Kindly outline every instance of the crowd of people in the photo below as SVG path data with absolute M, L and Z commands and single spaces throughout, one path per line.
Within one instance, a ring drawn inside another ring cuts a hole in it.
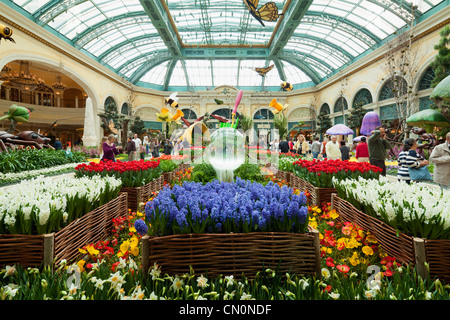
M 302 156 L 311 155 L 313 159 L 350 160 L 352 151 L 357 162 L 367 162 L 382 169 L 381 175 L 386 176 L 386 161 L 388 157 L 388 150 L 393 147 L 387 138 L 385 130 L 382 126 L 375 128 L 369 137 L 362 136 L 359 141 L 355 141 L 349 146 L 345 140 L 338 141 L 338 136 L 325 137 L 322 142 L 318 136 L 312 142 L 307 140 L 303 134 L 298 135 L 294 141 L 289 137 L 280 141 L 274 140 L 267 146 L 263 138 L 258 142 L 260 147 L 267 148 L 272 151 L 284 153 L 296 153 Z M 398 168 L 397 179 L 409 184 L 413 181 L 433 180 L 428 169 L 429 163 L 434 163 L 434 181 L 443 188 L 450 188 L 450 133 L 447 133 L 445 142 L 435 147 L 427 161 L 420 153 L 416 139 L 406 139 L 403 144 L 403 149 L 398 156 Z M 185 138 L 174 143 L 168 139 L 160 141 L 156 138 L 143 137 L 143 142 L 136 133 L 134 137 L 130 136 L 125 146 L 116 146 L 116 136 L 112 134 L 103 138 L 100 148 L 100 157 L 102 161 L 110 160 L 115 161 L 115 157 L 121 152 L 125 152 L 130 160 L 142 159 L 147 155 L 153 158 L 159 157 L 161 147 L 164 154 L 168 155 L 190 146 L 189 142 Z
M 367 162 L 382 169 L 381 175 L 386 176 L 386 161 L 388 158 L 388 150 L 393 148 L 393 145 L 388 141 L 385 129 L 381 126 L 374 129 L 369 137 L 362 136 L 358 142 L 354 141 L 349 147 L 345 140 L 338 141 L 338 137 L 334 135 L 324 138 L 322 142 L 318 136 L 314 141 L 306 141 L 305 136 L 301 134 L 297 136 L 295 141 L 289 137 L 279 142 L 275 140 L 271 145 L 270 150 L 285 153 L 296 153 L 303 156 L 310 154 L 315 159 L 346 160 L 350 160 L 352 151 L 357 162 Z M 398 168 L 397 179 L 405 182 L 409 184 L 413 181 L 429 181 L 433 180 L 442 188 L 450 189 L 450 133 L 447 133 L 445 142 L 435 147 L 431 153 L 428 161 L 419 153 L 419 146 L 416 139 L 410 138 L 405 140 L 403 144 L 403 149 L 398 156 Z M 434 164 L 434 179 L 431 175 L 428 169 L 430 163 Z

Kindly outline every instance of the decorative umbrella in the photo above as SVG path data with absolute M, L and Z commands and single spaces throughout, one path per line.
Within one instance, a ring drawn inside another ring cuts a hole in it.
M 381 126 L 381 121 L 378 114 L 373 111 L 369 111 L 371 112 L 366 113 L 362 121 L 361 129 L 360 130 L 360 134 L 365 135 L 371 135 L 371 133 L 377 126 Z
M 326 134 L 335 135 L 349 135 L 354 134 L 354 131 L 352 130 L 348 127 L 343 124 L 337 124 L 326 131 Z
M 439 108 L 443 105 L 450 105 L 450 75 L 449 75 L 437 84 L 435 88 L 433 90 L 430 96 L 430 99 L 435 102 L 435 103 Z
M 353 140 L 354 142 L 358 142 L 361 141 L 361 138 L 366 136 L 362 135 L 357 137 L 356 136 Z
M 426 109 L 412 115 L 406 119 L 406 122 L 409 126 L 424 127 L 428 133 L 433 133 L 433 127 L 446 127 L 450 125 L 450 123 L 438 110 L 434 109 Z

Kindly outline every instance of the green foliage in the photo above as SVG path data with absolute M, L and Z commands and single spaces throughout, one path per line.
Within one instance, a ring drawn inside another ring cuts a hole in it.
M 434 49 L 438 51 L 438 53 L 435 58 L 435 60 L 431 64 L 435 73 L 435 76 L 431 84 L 433 88 L 441 81 L 450 74 L 450 26 L 446 26 L 440 31 L 441 38 L 439 44 L 435 45 Z
M 264 177 L 265 176 L 261 175 L 261 171 L 259 165 L 257 164 L 244 163 L 238 168 L 234 171 L 234 174 L 235 178 L 238 177 L 244 180 L 248 180 L 253 181 L 260 182 L 264 181 Z
M 137 134 L 142 134 L 146 132 L 145 123 L 140 117 L 136 116 L 131 126 L 130 127 L 130 131 Z
M 285 113 L 280 112 L 280 113 L 274 115 L 274 123 L 273 121 L 274 128 L 278 130 L 279 136 L 280 139 L 284 139 L 288 131 L 288 122 L 287 117 L 283 114 Z
M 217 178 L 215 169 L 212 165 L 204 162 L 200 163 L 202 164 L 196 164 L 193 169 L 192 172 L 191 177 L 192 181 L 204 183 L 203 184 L 210 182 L 215 179 Z
M 174 161 L 170 160 L 161 160 L 159 166 L 159 167 L 162 171 L 163 172 L 171 172 L 177 168 L 178 166 Z
M 72 152 L 68 154 L 63 150 L 41 149 L 42 150 L 34 149 L 25 149 L 13 151 L 0 153 L 0 173 L 15 173 L 30 170 L 42 169 L 65 164 L 82 162 L 86 161 L 86 156 L 79 152 Z
M 332 128 L 332 122 L 329 115 L 324 113 L 321 113 L 317 118 L 317 132 L 324 134 L 331 126 Z
M 350 114 L 347 119 L 348 126 L 355 129 L 361 127 L 362 121 L 364 117 L 364 116 L 367 112 L 363 107 L 363 103 L 358 103 L 350 110 Z

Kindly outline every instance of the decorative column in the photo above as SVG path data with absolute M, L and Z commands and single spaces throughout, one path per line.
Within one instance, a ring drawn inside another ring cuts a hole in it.
M 92 99 L 88 97 L 86 100 L 85 115 L 84 125 L 83 144 L 84 146 L 88 147 L 97 145 L 97 137 L 95 127 L 95 123 Z

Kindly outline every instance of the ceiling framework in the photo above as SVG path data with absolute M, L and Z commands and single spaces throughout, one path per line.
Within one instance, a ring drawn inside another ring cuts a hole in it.
M 420 19 L 425 12 L 446 4 L 440 0 L 274 0 L 281 14 L 277 22 L 266 22 L 264 27 L 250 15 L 242 0 L 40 0 L 11 0 L 17 7 L 28 12 L 32 20 L 43 27 L 57 32 L 76 48 L 88 53 L 101 63 L 136 85 L 143 85 L 169 91 L 184 84 L 185 90 L 193 90 L 197 87 L 219 85 L 228 80 L 230 85 L 254 87 L 256 91 L 273 87 L 277 91 L 282 80 L 291 82 L 295 88 L 307 84 L 317 84 L 351 63 L 367 52 L 376 48 L 395 33 Z M 265 77 L 261 77 L 251 69 L 272 65 L 276 68 Z M 260 1 L 258 9 L 266 2 Z

